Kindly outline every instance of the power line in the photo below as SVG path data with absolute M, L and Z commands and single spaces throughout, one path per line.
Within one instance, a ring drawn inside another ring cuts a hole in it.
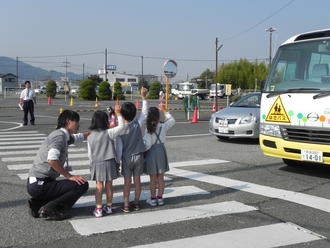
M 221 40 L 221 41 L 225 41 L 230 40 L 234 38 L 236 38 L 250 31 L 256 27 L 263 23 L 274 16 L 293 3 L 296 0 L 292 0 L 277 10 L 269 16 L 263 19 L 254 25 L 249 28 L 227 38 Z

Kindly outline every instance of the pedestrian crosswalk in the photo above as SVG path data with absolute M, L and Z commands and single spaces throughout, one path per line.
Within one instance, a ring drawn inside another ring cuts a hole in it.
M 202 159 L 201 160 L 170 162 L 170 170 L 165 178 L 167 186 L 164 195 L 164 199 L 171 199 L 173 203 L 177 199 L 186 199 L 183 197 L 204 197 L 206 203 L 190 204 L 173 204 L 169 206 L 156 208 L 127 214 L 116 212 L 112 215 L 96 219 L 93 215 L 87 216 L 77 216 L 68 221 L 75 232 L 84 236 L 103 233 L 122 231 L 137 228 L 146 228 L 152 226 L 161 226 L 173 223 L 189 222 L 213 218 L 222 218 L 226 216 L 259 212 L 258 208 L 239 201 L 231 200 L 217 202 L 207 201 L 213 193 L 198 186 L 200 182 L 264 196 L 293 202 L 330 213 L 330 200 L 319 197 L 264 186 L 218 176 L 213 176 L 193 171 L 187 170 L 187 166 L 220 165 L 231 162 L 226 160 L 216 159 Z M 169 240 L 160 242 L 147 243 L 139 247 L 212 247 L 221 242 L 221 247 L 244 247 L 259 248 L 285 246 L 325 239 L 325 237 L 292 223 L 286 222 L 280 222 L 245 228 L 236 227 L 232 230 L 223 231 L 202 235 L 194 235 L 190 237 Z M 0 132 L 0 155 L 1 161 L 12 174 L 17 176 L 17 180 L 26 180 L 28 176 L 28 171 L 32 165 L 34 157 L 46 135 L 35 131 L 12 131 L 8 132 Z M 86 143 L 83 147 L 69 146 L 69 163 L 73 169 L 72 174 L 85 176 L 89 179 L 89 163 L 87 154 Z M 85 208 L 92 210 L 95 203 L 94 195 L 95 181 L 89 181 L 90 191 L 78 200 L 74 206 L 75 210 Z M 113 205 L 122 205 L 122 194 L 123 178 L 118 178 L 112 182 L 116 188 L 113 199 Z M 140 180 L 145 186 L 140 198 L 143 202 L 150 196 L 147 187 L 150 178 L 144 174 Z M 185 184 L 175 182 L 178 178 L 185 179 Z

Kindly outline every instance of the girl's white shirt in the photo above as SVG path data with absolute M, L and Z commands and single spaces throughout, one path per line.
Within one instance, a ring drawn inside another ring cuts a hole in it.
M 159 136 L 161 142 L 164 143 L 165 143 L 166 139 L 166 135 L 168 130 L 175 125 L 175 120 L 169 112 L 166 112 L 164 113 L 166 121 L 163 123 L 159 123 L 156 128 L 156 132 L 158 135 L 160 128 L 161 127 L 162 127 L 161 132 Z M 147 151 L 148 150 L 149 150 L 153 144 L 155 144 L 157 137 L 155 133 L 150 134 L 146 129 L 144 137 L 144 143 Z
M 118 126 L 115 127 L 107 130 L 107 132 L 109 136 L 110 139 L 115 141 L 117 141 L 115 140 L 120 137 L 117 137 L 125 133 L 125 129 L 127 126 L 124 122 L 123 118 L 120 116 L 118 116 Z M 90 161 L 91 161 L 91 152 L 90 147 L 87 141 L 88 152 L 88 156 Z M 116 157 L 116 161 L 118 158 L 117 159 L 118 155 L 117 149 L 119 150 L 121 150 L 121 148 L 119 149 L 116 147 L 117 146 L 116 143 L 118 142 L 115 142 Z

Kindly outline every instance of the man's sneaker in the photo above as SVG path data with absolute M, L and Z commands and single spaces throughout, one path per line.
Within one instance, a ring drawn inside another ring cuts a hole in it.
M 164 199 L 162 198 L 157 198 L 157 204 L 160 206 L 164 205 Z
M 104 205 L 103 207 L 103 211 L 107 214 L 112 214 L 112 206 Z
M 95 217 L 98 217 L 96 218 L 101 217 L 103 216 L 102 209 L 103 208 L 95 208 L 94 212 L 93 212 Z
M 158 206 L 157 205 L 157 200 L 155 199 L 150 198 L 146 200 L 146 203 L 152 207 Z
M 126 213 L 129 213 L 130 211 L 130 210 L 129 206 L 123 205 L 121 208 L 122 211 Z
M 28 200 L 28 202 L 29 212 L 32 217 L 37 218 L 39 217 L 39 213 L 38 212 L 40 208 L 40 205 L 36 203 L 31 199 L 32 200 Z
M 141 209 L 139 203 L 137 203 L 133 202 L 132 205 L 133 210 L 135 211 L 139 211 Z

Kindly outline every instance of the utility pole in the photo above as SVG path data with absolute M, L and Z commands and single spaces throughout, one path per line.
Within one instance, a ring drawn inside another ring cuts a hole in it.
M 143 71 L 144 67 L 143 69 L 144 64 L 144 60 L 143 62 L 144 57 L 142 55 L 141 57 L 142 71 L 141 70 L 142 75 L 141 73 L 141 78 L 142 86 L 144 87 L 143 83 L 144 85 L 144 69 Z
M 218 111 L 218 101 L 217 96 L 218 98 L 218 93 L 217 84 L 218 84 L 217 80 L 218 64 L 218 54 L 219 50 L 223 47 L 222 43 L 218 48 L 218 38 L 216 38 L 216 63 L 215 80 L 215 110 Z
M 105 74 L 105 81 L 108 81 L 107 74 L 108 74 L 107 67 L 107 47 L 105 50 L 105 66 L 104 70 Z
M 19 83 L 18 70 L 18 55 L 16 58 L 16 71 L 17 83 L 17 87 L 20 88 Z
M 276 31 L 276 29 L 271 27 L 265 30 L 267 31 L 265 32 L 269 32 L 270 36 L 269 45 L 269 67 L 271 66 L 272 60 L 272 32 Z
M 83 62 L 83 81 L 85 77 L 85 64 Z

